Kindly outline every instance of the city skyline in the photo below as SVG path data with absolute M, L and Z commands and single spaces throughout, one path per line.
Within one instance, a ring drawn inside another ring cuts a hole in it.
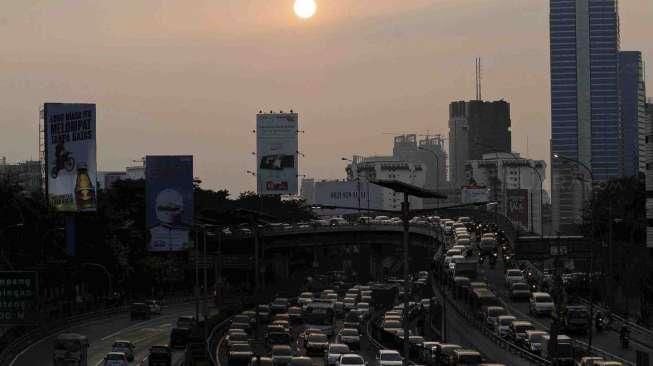
M 6 97 L 1 120 L 3 153 L 11 162 L 38 157 L 38 108 L 42 102 L 95 102 L 98 107 L 98 169 L 117 170 L 148 154 L 191 154 L 197 157 L 195 172 L 208 188 L 227 188 L 233 193 L 255 189 L 255 180 L 244 171 L 255 167 L 255 137 L 252 133 L 257 110 L 297 110 L 306 133 L 300 135 L 301 173 L 322 179 L 345 176 L 341 156 L 383 154 L 390 151 L 392 140 L 382 133 L 447 133 L 447 112 L 450 101 L 474 99 L 473 58 L 483 58 L 484 100 L 504 99 L 511 103 L 513 149 L 530 158 L 548 160 L 549 113 L 548 1 L 444 1 L 414 1 L 399 6 L 388 0 L 344 5 L 345 1 L 318 2 L 319 10 L 312 19 L 299 21 L 292 13 L 292 0 L 275 7 L 263 1 L 226 5 L 202 2 L 192 10 L 173 0 L 153 7 L 143 2 L 80 5 L 65 12 L 53 4 L 36 1 L 8 5 L 0 18 L 1 40 L 7 52 L 0 60 L 5 72 L 0 89 Z M 621 50 L 641 50 L 645 63 L 653 57 L 647 20 L 653 19 L 653 4 L 646 1 L 624 1 L 620 2 Z M 456 20 L 465 19 L 465 30 Z

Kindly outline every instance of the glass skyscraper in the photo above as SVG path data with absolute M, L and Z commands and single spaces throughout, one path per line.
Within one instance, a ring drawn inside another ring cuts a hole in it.
M 638 51 L 621 51 L 619 54 L 619 81 L 621 116 L 621 120 L 623 135 L 623 176 L 637 176 L 640 172 L 645 174 L 645 139 L 646 133 L 645 129 L 646 119 L 646 95 L 644 77 L 642 54 Z
M 619 45 L 619 24 L 617 0 L 550 0 L 550 55 L 551 77 L 551 107 L 552 201 L 554 230 L 564 233 L 571 232 L 577 223 L 581 222 L 583 204 L 591 193 L 590 175 L 581 167 L 564 159 L 553 159 L 555 154 L 582 162 L 591 169 L 595 181 L 602 181 L 622 175 L 623 149 L 622 129 L 620 125 L 618 77 Z

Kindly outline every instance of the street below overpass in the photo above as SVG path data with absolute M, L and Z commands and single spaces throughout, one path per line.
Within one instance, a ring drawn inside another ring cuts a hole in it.
M 147 358 L 151 346 L 168 344 L 171 330 L 176 323 L 177 318 L 183 315 L 194 315 L 195 308 L 194 304 L 181 304 L 164 307 L 162 314 L 146 321 L 131 321 L 128 311 L 109 318 L 93 320 L 48 337 L 33 344 L 16 357 L 10 366 L 41 366 L 52 365 L 52 359 L 54 342 L 58 334 L 71 332 L 86 335 L 90 341 L 88 366 L 97 366 L 102 365 L 104 357 L 110 352 L 113 342 L 117 340 L 124 340 L 131 341 L 135 346 L 135 354 L 134 361 L 130 364 L 139 365 Z M 173 352 L 173 365 L 181 365 L 183 361 L 183 350 Z
M 522 302 L 517 302 L 511 301 L 508 290 L 504 284 L 504 274 L 505 268 L 502 261 L 498 261 L 495 269 L 491 269 L 486 265 L 480 267 L 480 278 L 487 281 L 491 289 L 499 296 L 505 307 L 509 312 L 521 319 L 530 321 L 538 328 L 549 332 L 551 325 L 551 319 L 547 317 L 536 317 L 529 314 L 529 305 L 528 301 Z M 592 346 L 601 350 L 630 362 L 634 363 L 636 359 L 636 350 L 642 350 L 646 352 L 653 351 L 647 347 L 631 341 L 631 347 L 627 349 L 622 348 L 618 332 L 612 331 L 603 331 L 598 333 L 593 333 Z M 571 335 L 575 339 L 586 344 L 589 341 L 587 335 Z
M 508 365 L 523 366 L 532 365 L 534 364 L 516 355 L 501 347 L 488 338 L 465 319 L 457 313 L 453 307 L 462 305 L 456 303 L 447 293 L 440 291 L 434 280 L 433 288 L 438 297 L 443 298 L 447 301 L 446 324 L 447 334 L 446 343 L 450 343 L 457 344 L 466 348 L 475 349 L 482 353 L 484 357 L 493 362 L 499 362 Z

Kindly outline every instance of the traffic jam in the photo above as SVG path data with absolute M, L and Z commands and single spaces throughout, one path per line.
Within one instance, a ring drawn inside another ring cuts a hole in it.
M 493 224 L 476 224 L 466 217 L 461 217 L 456 220 L 441 219 L 446 246 L 434 259 L 434 277 L 442 292 L 463 313 L 491 337 L 499 342 L 510 344 L 511 348 L 523 354 L 528 354 L 528 358 L 537 362 L 557 365 L 604 366 L 621 366 L 622 362 L 588 354 L 583 344 L 573 337 L 586 335 L 591 319 L 586 306 L 570 303 L 559 310 L 550 291 L 554 289 L 552 271 L 548 268 L 540 278 L 534 274 L 536 269 L 532 264 L 515 261 L 511 254 L 509 243 Z M 552 339 L 550 332 L 552 320 L 558 318 L 557 339 Z M 502 277 L 497 268 L 498 261 L 503 269 Z M 563 286 L 567 286 L 571 281 L 565 281 Z

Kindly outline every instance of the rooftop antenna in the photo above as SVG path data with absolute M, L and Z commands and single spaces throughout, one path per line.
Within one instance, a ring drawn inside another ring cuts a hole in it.
M 482 100 L 482 73 L 481 58 L 476 58 L 475 61 L 475 77 L 476 98 L 477 102 Z

